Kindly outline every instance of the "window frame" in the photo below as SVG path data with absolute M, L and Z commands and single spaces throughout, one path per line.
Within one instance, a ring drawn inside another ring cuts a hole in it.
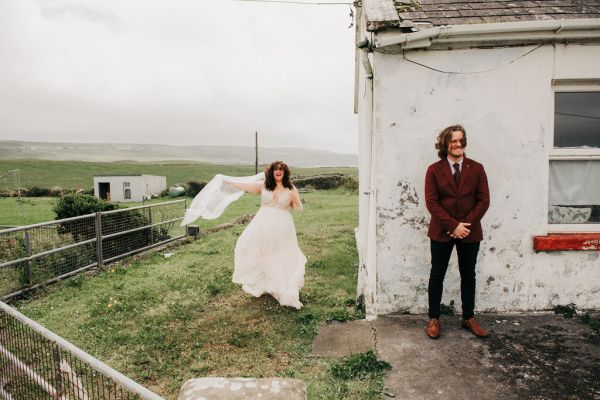
M 580 149 L 582 148 L 555 148 L 554 143 L 555 134 L 554 129 L 554 117 L 556 109 L 555 101 L 556 97 L 556 93 L 565 92 L 600 92 L 600 79 L 592 79 L 588 81 L 579 79 L 552 80 L 552 119 L 550 139 L 551 144 L 549 154 L 549 161 L 566 160 L 600 160 L 600 148 Z M 548 234 L 555 233 L 563 234 L 568 233 L 596 233 L 600 232 L 600 223 L 578 224 L 551 224 L 547 222 L 547 230 Z M 549 207 L 548 203 L 545 207 Z
M 127 181 L 124 181 L 123 184 L 123 196 L 124 200 L 131 200 L 132 198 L 131 186 L 131 182 Z

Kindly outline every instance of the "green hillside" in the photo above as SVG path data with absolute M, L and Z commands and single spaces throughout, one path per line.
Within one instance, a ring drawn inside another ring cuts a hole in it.
M 254 165 L 225 165 L 196 163 L 158 162 L 154 163 L 118 162 L 46 161 L 42 160 L 9 160 L 0 162 L 0 176 L 11 170 L 20 169 L 21 187 L 30 188 L 34 186 L 47 188 L 56 187 L 78 189 L 78 188 L 91 189 L 93 185 L 93 175 L 144 174 L 167 176 L 167 185 L 187 182 L 191 180 L 206 181 L 218 173 L 235 176 L 254 175 Z M 305 176 L 310 175 L 333 173 L 343 173 L 357 176 L 357 168 L 347 167 L 295 168 L 292 164 L 291 168 L 293 176 L 301 175 Z M 7 175 L 0 179 L 0 189 L 14 189 L 16 186 L 12 175 Z M 259 170 L 265 166 L 259 166 Z

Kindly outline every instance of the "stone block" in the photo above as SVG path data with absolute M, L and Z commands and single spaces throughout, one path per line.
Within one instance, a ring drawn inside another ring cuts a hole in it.
M 303 381 L 295 379 L 269 378 L 263 378 L 259 379 L 251 378 L 237 378 L 208 377 L 204 378 L 196 378 L 186 381 L 182 387 L 179 395 L 178 400 L 239 400 L 243 399 L 248 400 L 306 400 L 306 387 Z

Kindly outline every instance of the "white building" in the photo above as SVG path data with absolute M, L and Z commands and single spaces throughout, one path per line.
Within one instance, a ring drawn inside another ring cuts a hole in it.
M 514 1 L 492 2 L 367 0 L 357 3 L 355 112 L 359 114 L 360 223 L 357 236 L 360 259 L 358 290 L 364 296 L 368 316 L 397 312 L 426 313 L 430 252 L 427 230 L 430 217 L 424 203 L 424 177 L 427 166 L 438 160 L 433 142 L 444 127 L 459 123 L 466 127 L 468 139 L 467 155 L 485 166 L 489 181 L 492 204 L 482 222 L 484 237 L 478 259 L 476 304 L 478 311 L 517 311 L 550 309 L 556 305 L 573 303 L 582 308 L 600 308 L 600 8 L 569 0 L 557 0 L 550 2 Z M 445 282 L 443 304 L 454 300 L 460 310 L 460 281 L 454 252 Z
M 113 202 L 138 202 L 149 198 L 153 195 L 159 195 L 162 191 L 166 190 L 166 176 L 143 175 L 110 175 L 94 176 L 94 195 L 99 198 Z

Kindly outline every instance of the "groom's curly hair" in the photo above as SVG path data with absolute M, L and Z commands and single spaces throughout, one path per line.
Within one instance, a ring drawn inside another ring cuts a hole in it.
M 273 161 L 265 170 L 265 186 L 267 190 L 272 191 L 275 189 L 276 185 L 274 174 L 274 170 L 282 166 L 284 173 L 282 180 L 283 186 L 291 190 L 294 189 L 290 179 L 290 171 L 288 165 L 281 161 Z
M 466 131 L 464 127 L 460 125 L 453 125 L 444 129 L 438 136 L 434 147 L 438 150 L 438 154 L 439 158 L 443 159 L 447 158 L 448 154 L 448 147 L 452 138 L 452 133 L 455 131 L 459 131 L 463 133 L 463 137 L 461 141 L 461 144 L 464 149 L 467 145 L 467 138 Z

